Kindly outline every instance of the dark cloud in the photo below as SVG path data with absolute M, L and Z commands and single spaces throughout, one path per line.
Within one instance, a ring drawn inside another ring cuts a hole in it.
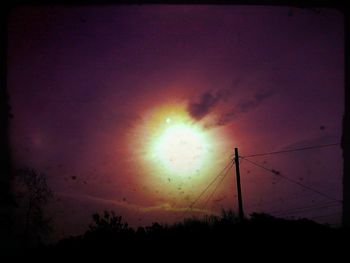
M 268 90 L 266 91 L 257 91 L 252 98 L 242 101 L 239 102 L 229 113 L 225 114 L 227 117 L 231 117 L 232 118 L 239 114 L 246 113 L 254 109 L 258 106 L 265 100 L 271 96 L 273 95 L 273 94 L 272 90 Z
M 203 93 L 200 97 L 200 99 L 194 102 L 190 101 L 187 107 L 188 110 L 191 116 L 196 120 L 200 120 L 210 113 L 213 108 L 220 102 L 226 102 L 230 97 L 234 88 L 237 88 L 241 81 L 240 77 L 233 82 L 232 87 L 218 90 L 214 92 L 210 91 L 207 91 Z
M 258 90 L 260 91 L 256 91 L 254 95 L 250 98 L 245 100 L 242 100 L 235 105 L 231 110 L 220 115 L 218 119 L 212 123 L 206 125 L 207 128 L 226 125 L 228 123 L 233 120 L 240 115 L 248 112 L 256 108 L 257 107 L 264 101 L 270 97 L 274 94 L 273 90 Z
M 261 91 L 257 91 L 254 96 L 255 96 L 255 99 L 257 103 L 261 102 L 266 99 L 270 97 L 272 94 L 273 96 L 273 91 L 271 90 L 259 90 Z
M 200 102 L 190 103 L 188 106 L 188 110 L 190 114 L 194 119 L 199 120 L 201 119 L 208 114 L 213 107 L 219 102 L 221 98 L 220 94 L 213 94 L 210 92 L 205 92 L 201 97 L 199 101 Z

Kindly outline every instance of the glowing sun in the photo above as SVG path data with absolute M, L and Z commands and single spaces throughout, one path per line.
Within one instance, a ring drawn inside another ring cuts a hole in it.
M 169 125 L 159 137 L 155 141 L 153 149 L 154 153 L 164 167 L 176 173 L 181 176 L 181 175 L 185 176 L 201 167 L 207 152 L 207 145 L 204 134 L 194 127 L 184 124 L 171 124 L 170 117 L 165 120 Z
M 180 191 L 187 194 L 184 198 L 191 193 L 196 191 L 194 187 L 206 181 L 217 169 L 219 156 L 223 155 L 224 145 L 219 143 L 217 138 L 224 138 L 222 134 L 214 129 L 208 129 L 200 122 L 192 118 L 187 109 L 187 104 L 175 102 L 171 103 L 167 102 L 162 105 L 155 107 L 143 112 L 141 120 L 139 124 L 135 126 L 130 134 L 129 145 L 132 154 L 138 162 L 133 166 L 138 167 L 137 171 L 142 175 L 142 187 L 147 187 L 165 195 L 175 194 Z

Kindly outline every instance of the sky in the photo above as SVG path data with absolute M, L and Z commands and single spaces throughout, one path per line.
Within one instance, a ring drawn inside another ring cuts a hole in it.
M 236 146 L 241 156 L 336 143 L 340 143 L 344 105 L 344 37 L 343 16 L 339 11 L 331 9 L 306 9 L 272 6 L 156 5 L 102 6 L 19 6 L 10 13 L 8 24 L 7 84 L 13 116 L 10 129 L 12 157 L 16 167 L 30 167 L 45 175 L 55 196 L 46 211 L 54 220 L 56 234 L 60 237 L 85 231 L 93 213 L 108 209 L 120 214 L 132 226 L 146 225 L 154 221 L 171 223 L 191 215 L 219 214 L 222 208 L 238 210 L 234 168 L 226 172 L 196 201 L 202 192 L 229 162 Z M 322 222 L 340 224 L 341 206 L 330 199 L 340 200 L 342 196 L 342 159 L 340 146 L 335 146 L 271 155 L 251 157 L 251 161 L 278 172 L 271 173 L 242 158 L 240 165 L 244 210 L 247 215 L 253 212 L 267 212 L 277 216 L 307 217 Z M 186 209 L 193 203 L 192 212 Z

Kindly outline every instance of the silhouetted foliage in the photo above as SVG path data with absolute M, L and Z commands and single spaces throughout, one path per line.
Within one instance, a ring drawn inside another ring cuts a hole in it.
M 253 246 L 273 245 L 277 247 L 282 245 L 291 244 L 296 241 L 298 246 L 305 246 L 311 243 L 323 246 L 329 244 L 335 240 L 342 240 L 345 230 L 332 228 L 326 225 L 322 225 L 306 219 L 292 220 L 277 218 L 267 214 L 263 214 L 253 213 L 249 219 L 246 218 L 241 222 L 233 211 L 222 210 L 221 216 L 206 216 L 202 218 L 187 218 L 180 222 L 170 225 L 154 222 L 150 226 L 140 227 L 135 231 L 124 223 L 121 216 L 116 216 L 113 211 L 110 212 L 106 211 L 102 214 L 95 213 L 92 217 L 94 222 L 83 236 L 71 237 L 60 241 L 54 248 L 111 248 L 120 249 L 132 245 L 133 248 L 146 248 L 157 252 L 160 248 L 168 250 L 170 249 L 176 251 L 176 247 L 189 248 L 194 246 L 211 247 L 219 246 L 228 240 L 230 245 Z M 266 243 L 268 239 L 270 243 Z
M 122 217 L 120 216 L 116 216 L 113 210 L 112 212 L 106 211 L 105 210 L 102 218 L 98 213 L 93 214 L 92 219 L 93 217 L 94 224 L 89 225 L 90 231 L 111 231 L 117 233 L 119 233 L 124 232 L 129 230 L 128 225 L 127 223 L 122 223 Z
M 15 213 L 16 211 L 15 232 L 15 236 L 19 246 L 36 246 L 42 243 L 51 231 L 51 219 L 45 217 L 43 209 L 46 204 L 54 196 L 47 183 L 45 175 L 38 173 L 32 169 L 26 168 L 24 169 L 19 169 L 15 174 L 13 185 L 14 189 L 16 206 Z

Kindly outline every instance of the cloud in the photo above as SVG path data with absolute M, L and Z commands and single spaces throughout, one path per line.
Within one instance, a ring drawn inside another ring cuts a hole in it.
M 222 89 L 219 89 L 214 92 L 215 91 L 207 91 L 203 93 L 199 96 L 199 100 L 194 101 L 190 101 L 187 106 L 187 109 L 190 114 L 194 119 L 198 121 L 202 119 L 212 111 L 214 107 L 218 105 L 221 102 L 226 102 L 231 96 L 233 92 L 233 91 L 237 89 L 241 83 L 242 79 L 240 78 L 236 78 L 238 79 L 235 79 L 230 87 Z
M 253 110 L 263 103 L 263 102 L 274 94 L 273 90 L 269 89 L 271 90 L 259 90 L 255 92 L 253 96 L 247 99 L 239 101 L 235 106 L 228 111 L 220 115 L 216 120 L 211 123 L 207 123 L 206 127 L 209 128 L 217 126 L 222 126 L 227 124 L 241 115 L 249 112 Z
M 266 90 L 268 91 L 258 91 L 254 94 L 253 98 L 251 98 L 247 100 L 239 102 L 236 106 L 229 114 L 234 116 L 234 114 L 239 114 L 246 113 L 254 109 L 258 106 L 265 100 L 270 97 L 274 93 L 270 90 Z
M 222 97 L 221 97 L 220 93 L 213 94 L 213 93 L 207 91 L 203 94 L 202 95 L 199 101 L 200 102 L 190 103 L 188 106 L 188 110 L 190 114 L 194 119 L 199 120 L 200 120 L 208 114 L 215 105 L 220 101 Z
M 187 106 L 187 109 L 194 120 L 199 121 L 211 113 L 216 106 L 221 103 L 224 102 L 224 103 L 231 99 L 234 90 L 237 90 L 237 87 L 241 84 L 241 80 L 239 77 L 233 84 L 231 88 L 222 89 L 215 91 L 207 91 L 201 94 L 198 100 L 194 101 L 190 101 Z M 252 96 L 240 101 L 232 108 L 225 111 L 221 114 L 215 119 L 208 120 L 204 125 L 205 128 L 212 128 L 218 126 L 222 126 L 227 124 L 241 115 L 249 112 L 253 110 L 269 98 L 274 95 L 274 91 L 271 89 L 262 89 L 254 92 Z

